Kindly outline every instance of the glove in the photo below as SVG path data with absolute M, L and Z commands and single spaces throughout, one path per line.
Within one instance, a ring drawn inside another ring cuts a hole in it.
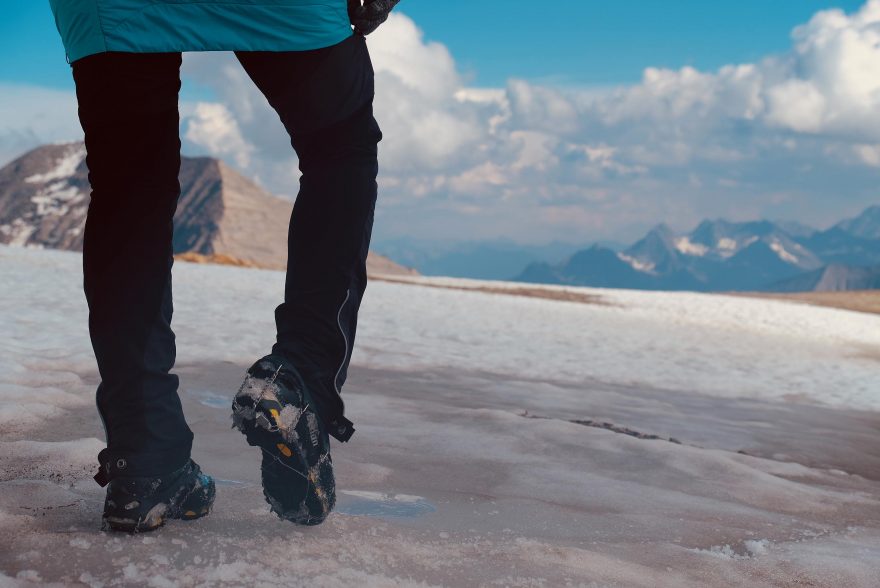
M 363 6 L 360 0 L 348 0 L 348 11 L 351 23 L 353 24 L 355 33 L 365 36 L 376 30 L 382 23 L 386 21 L 390 12 L 400 0 L 363 0 Z

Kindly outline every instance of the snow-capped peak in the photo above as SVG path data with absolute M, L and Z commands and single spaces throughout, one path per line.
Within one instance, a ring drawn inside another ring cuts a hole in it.
M 24 178 L 24 182 L 29 183 L 47 183 L 54 180 L 64 179 L 73 175 L 86 156 L 86 147 L 82 144 L 73 144 L 65 151 L 61 157 L 55 160 L 55 167 L 47 172 L 32 175 Z
M 757 241 L 760 238 L 756 236 L 752 236 L 745 239 L 741 242 L 733 238 L 725 237 L 719 238 L 716 244 L 716 247 L 718 255 L 723 258 L 727 258 L 731 257 L 739 251 L 747 247 Z
M 735 239 L 727 238 L 720 238 L 716 244 L 717 248 L 723 251 L 734 251 L 737 247 L 737 243 Z
M 702 244 L 692 242 L 686 235 L 675 239 L 674 242 L 675 247 L 679 252 L 683 254 L 702 257 L 709 251 L 708 247 Z
M 796 264 L 799 262 L 799 258 L 787 251 L 780 241 L 777 239 L 773 239 L 769 245 L 772 250 L 784 261 L 789 263 Z
M 617 254 L 618 258 L 631 266 L 635 270 L 646 273 L 653 274 L 656 267 L 654 263 L 641 261 L 622 252 Z

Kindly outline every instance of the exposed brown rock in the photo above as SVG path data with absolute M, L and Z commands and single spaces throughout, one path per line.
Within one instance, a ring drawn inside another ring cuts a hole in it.
M 175 217 L 174 251 L 181 259 L 203 263 L 218 263 L 283 270 L 286 266 L 288 224 L 293 203 L 272 195 L 219 160 L 207 157 L 183 157 L 180 170 L 181 193 Z M 90 191 L 84 145 L 78 142 L 42 146 L 23 155 L 0 170 L 0 243 L 82 251 L 82 233 L 87 211 Z M 368 258 L 368 272 L 392 275 L 413 275 L 418 273 L 371 252 Z
M 880 314 L 880 290 L 855 290 L 851 291 L 831 292 L 770 293 L 731 293 L 735 295 L 795 301 L 816 305 L 868 313 Z
M 482 285 L 475 281 L 472 285 L 454 285 L 422 280 L 408 280 L 403 276 L 391 276 L 375 275 L 374 279 L 395 283 L 408 284 L 415 284 L 420 286 L 445 289 L 482 292 L 486 293 L 548 299 L 552 300 L 574 302 L 607 306 L 614 305 L 605 298 L 596 294 L 561 289 L 551 286 L 547 287 L 533 286 L 494 286 Z
M 249 261 L 239 259 L 223 254 L 214 254 L 208 255 L 192 252 L 186 252 L 174 255 L 175 260 L 192 263 L 205 264 L 230 265 L 240 267 L 260 267 Z

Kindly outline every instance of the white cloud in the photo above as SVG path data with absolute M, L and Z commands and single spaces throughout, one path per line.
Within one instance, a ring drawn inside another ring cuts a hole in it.
M 551 87 L 513 78 L 502 88 L 469 87 L 445 45 L 426 41 L 416 24 L 400 11 L 367 40 L 376 73 L 375 113 L 385 136 L 380 146 L 380 198 L 375 231 L 382 235 L 458 236 L 585 240 L 602 237 L 625 238 L 662 220 L 683 228 L 707 216 L 792 218 L 821 225 L 878 199 L 875 190 L 880 169 L 880 0 L 868 0 L 858 12 L 824 11 L 793 31 L 790 50 L 753 63 L 731 64 L 712 71 L 647 67 L 640 83 L 615 88 L 581 89 Z M 297 161 L 278 118 L 230 53 L 185 54 L 184 79 L 212 88 L 217 102 L 182 106 L 185 148 L 223 157 L 280 195 L 294 198 L 298 184 Z
M 825 122 L 824 118 L 828 108 L 825 97 L 813 83 L 804 80 L 792 79 L 768 89 L 767 93 L 768 103 L 767 119 L 769 123 L 788 128 L 797 132 L 816 133 L 821 131 Z
M 868 145 L 862 144 L 853 146 L 853 151 L 858 158 L 866 165 L 873 167 L 880 167 L 880 145 Z
M 454 60 L 446 47 L 438 42 L 424 42 L 422 33 L 411 19 L 404 17 L 399 12 L 391 15 L 388 21 L 368 39 L 369 50 L 376 75 L 387 74 L 397 79 L 415 93 L 432 102 L 442 103 L 463 85 L 456 68 Z
M 254 148 L 243 136 L 236 120 L 225 105 L 218 103 L 208 103 L 200 102 L 194 105 L 192 113 L 186 121 L 185 139 L 204 148 L 213 155 L 221 157 L 228 156 L 232 157 L 238 166 L 245 168 L 249 166 Z

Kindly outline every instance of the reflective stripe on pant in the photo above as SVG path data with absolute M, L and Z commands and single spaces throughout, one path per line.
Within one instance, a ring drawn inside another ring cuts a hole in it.
M 340 392 L 345 381 L 355 339 L 358 310 L 367 285 L 366 264 L 377 194 L 377 144 L 383 137 L 371 110 L 374 91 L 372 66 L 364 37 L 355 35 L 329 49 L 302 53 L 239 52 L 235 53 L 254 83 L 261 89 L 285 126 L 298 157 L 302 174 L 288 234 L 288 262 L 284 301 L 276 310 L 277 341 L 272 350 L 297 365 L 320 404 L 320 415 L 328 422 L 345 411 Z

